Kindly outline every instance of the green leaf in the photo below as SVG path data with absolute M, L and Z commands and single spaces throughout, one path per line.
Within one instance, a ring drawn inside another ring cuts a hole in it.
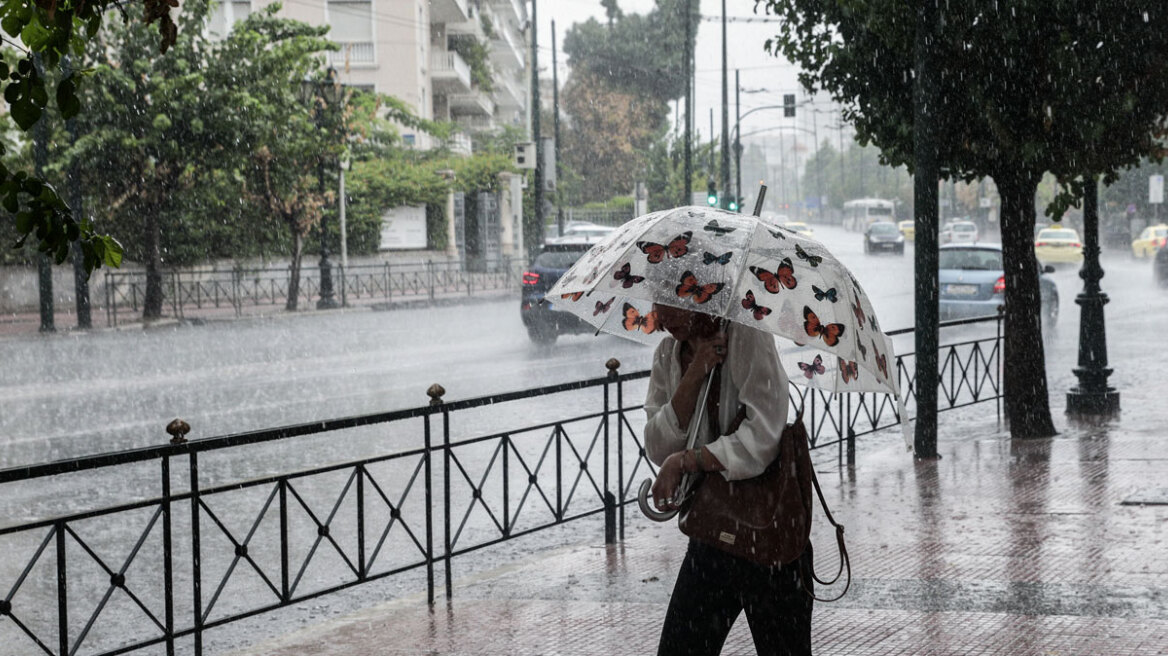
M 43 110 L 28 99 L 23 99 L 14 103 L 10 103 L 10 111 L 13 118 L 21 129 L 26 131 L 32 128 L 40 118 Z
M 98 237 L 104 245 L 104 250 L 103 259 L 105 264 L 112 268 L 120 268 L 123 258 L 123 250 L 122 246 L 114 237 L 106 235 L 102 235 Z
M 34 226 L 34 218 L 31 212 L 26 211 L 16 213 L 16 226 L 19 233 L 24 234 L 30 233 Z M 9 196 L 6 200 L 10 199 L 15 200 L 15 196 Z
M 19 36 L 24 26 L 24 20 L 15 12 L 9 11 L 0 22 L 0 27 L 11 36 L 15 37 Z
M 67 258 L 70 251 L 70 242 L 66 241 L 61 241 L 57 246 L 54 258 L 56 264 L 62 264 Z
M 57 105 L 64 119 L 68 119 L 77 115 L 81 109 L 81 103 L 76 93 L 76 86 L 72 74 L 61 81 L 58 85 L 56 93 L 56 99 Z

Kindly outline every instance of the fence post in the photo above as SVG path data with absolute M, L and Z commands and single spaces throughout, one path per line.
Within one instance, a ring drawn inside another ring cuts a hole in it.
M 620 361 L 611 356 L 604 364 L 605 369 L 609 370 L 609 379 L 617 384 L 617 506 L 619 510 L 617 532 L 621 540 L 625 539 L 625 395 L 624 384 L 620 382 Z M 609 419 L 609 414 L 605 408 L 605 424 Z M 609 385 L 604 385 L 605 390 L 609 389 Z
M 384 267 L 385 283 L 384 290 L 385 298 L 388 304 L 391 300 L 391 275 L 389 262 L 385 262 Z
M 196 656 L 202 656 L 202 636 L 203 626 L 201 593 L 200 514 L 199 508 L 200 500 L 198 477 L 197 452 L 191 452 L 189 457 L 191 513 L 192 569 L 193 614 L 193 629 L 194 649 Z
M 180 312 L 182 305 L 181 291 L 179 287 L 180 283 L 179 274 L 178 270 L 172 270 L 170 277 L 172 298 L 171 298 L 172 312 L 177 319 L 183 316 Z
M 170 473 L 170 455 L 164 455 L 161 464 L 163 525 L 165 618 L 166 656 L 174 656 L 174 599 L 172 521 Z M 190 430 L 190 425 L 180 419 L 174 419 L 164 429 L 171 437 L 170 444 L 180 444 L 186 441 L 186 435 Z
M 427 583 L 427 599 L 430 606 L 434 605 L 434 564 L 433 541 L 433 498 L 431 421 L 432 413 L 425 414 L 424 433 L 424 453 L 426 516 L 426 561 Z M 440 405 L 440 396 L 431 398 L 431 405 Z
M 428 272 L 429 284 L 428 286 L 429 290 L 429 299 L 432 303 L 435 298 L 434 264 L 432 260 L 427 260 L 426 267 Z
M 236 317 L 242 316 L 242 299 L 240 298 L 242 271 L 240 267 L 237 266 L 232 269 L 232 302 Z
M 619 535 L 623 540 L 623 503 L 618 503 L 623 501 L 623 447 L 622 414 L 623 410 L 619 374 L 620 360 L 611 357 L 606 363 L 608 381 L 604 386 L 605 445 L 604 452 L 605 461 L 604 474 L 605 496 L 605 544 L 615 544 L 619 529 Z M 617 422 L 618 426 L 617 449 L 617 470 L 618 474 L 617 489 L 619 497 L 611 492 L 609 467 L 610 455 L 610 430 L 611 412 L 609 400 L 609 390 L 611 382 L 617 385 Z M 617 509 L 618 505 L 621 510 L 618 524 Z
M 111 291 L 113 283 L 113 276 L 108 272 L 104 273 L 105 283 L 105 287 L 104 291 L 105 297 L 105 303 L 107 318 L 107 326 L 116 326 L 116 309 L 110 299 L 117 297 L 111 295 Z
M 338 267 L 340 278 L 341 306 L 346 308 L 347 304 L 346 287 L 347 285 L 345 268 L 343 264 L 339 264 Z
M 450 474 L 451 464 L 449 418 L 449 414 L 445 407 L 441 407 L 443 426 L 444 475 L 444 561 L 445 595 L 447 599 L 452 599 L 452 585 L 451 554 L 452 548 L 451 539 L 452 515 L 450 493 L 451 487 Z M 440 385 L 436 383 L 429 387 L 426 394 L 431 397 L 430 405 L 435 406 L 442 406 L 445 389 Z
M 57 569 L 58 624 L 60 655 L 64 656 L 70 653 L 69 649 L 68 626 L 68 597 L 65 534 L 65 520 L 57 520 L 54 525 L 56 547 Z

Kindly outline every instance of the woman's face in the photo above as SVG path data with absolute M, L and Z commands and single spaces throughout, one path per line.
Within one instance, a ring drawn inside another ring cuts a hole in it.
M 711 336 L 717 329 L 716 320 L 709 315 L 667 305 L 653 304 L 653 310 L 657 316 L 659 325 L 678 341 L 687 341 L 694 338 L 703 338 Z

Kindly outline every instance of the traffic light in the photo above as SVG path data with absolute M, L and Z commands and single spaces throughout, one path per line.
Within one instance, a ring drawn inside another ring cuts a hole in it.
M 739 200 L 737 196 L 730 195 L 732 196 L 727 196 L 727 209 L 733 212 L 737 212 L 739 208 Z
M 712 207 L 718 207 L 718 199 L 715 182 L 711 178 L 707 185 L 707 204 Z

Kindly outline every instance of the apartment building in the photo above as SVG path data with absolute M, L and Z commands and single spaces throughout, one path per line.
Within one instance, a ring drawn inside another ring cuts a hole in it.
M 470 133 L 509 125 L 526 126 L 528 122 L 528 16 L 525 0 L 283 0 L 283 15 L 309 23 L 330 25 L 330 39 L 341 46 L 328 57 L 343 83 L 394 96 L 409 104 L 422 118 L 452 121 L 464 128 L 453 144 L 455 150 L 470 154 Z M 274 0 L 224 0 L 211 19 L 208 30 L 223 35 L 233 23 Z M 428 135 L 404 129 L 406 142 L 424 150 L 433 146 Z

